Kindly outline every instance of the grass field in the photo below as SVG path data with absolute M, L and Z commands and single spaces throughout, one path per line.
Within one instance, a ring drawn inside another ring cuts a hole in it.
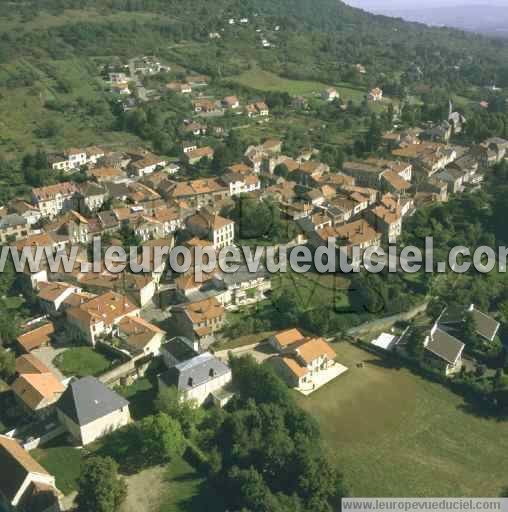
M 270 72 L 255 68 L 245 72 L 233 78 L 233 81 L 238 83 L 244 86 L 264 91 L 281 92 L 286 92 L 292 95 L 307 95 L 323 91 L 328 85 L 315 81 L 308 81 L 292 80 L 284 78 Z
M 352 495 L 358 496 L 498 496 L 508 484 L 508 469 L 506 424 L 478 417 L 468 412 L 463 400 L 444 387 L 411 374 L 408 370 L 395 368 L 362 349 L 346 343 L 335 345 L 339 361 L 349 368 L 348 372 L 309 397 L 297 397 L 300 405 L 319 420 L 324 439 L 331 458 L 342 470 Z M 359 361 L 365 362 L 363 369 L 355 367 Z
M 302 95 L 306 96 L 321 92 L 328 87 L 334 86 L 340 94 L 342 99 L 346 101 L 351 100 L 358 102 L 362 101 L 367 92 L 346 82 L 334 84 L 325 84 L 318 81 L 296 80 L 289 79 L 282 77 L 270 72 L 255 68 L 243 73 L 233 78 L 233 81 L 241 85 L 262 91 L 273 92 L 286 92 L 294 96 Z
M 179 459 L 171 462 L 165 476 L 166 483 L 165 487 L 166 491 L 163 497 L 159 512 L 200 512 L 204 511 L 213 512 L 218 512 L 224 510 L 224 505 L 221 501 L 218 496 L 213 494 L 208 488 L 206 484 L 206 480 L 198 475 L 195 469 L 182 459 Z
M 275 275 L 272 281 L 272 289 L 274 292 L 283 291 L 294 296 L 303 309 L 314 308 L 319 306 L 341 308 L 349 306 L 348 294 L 349 280 L 341 276 L 334 274 L 324 274 L 310 273 L 300 274 L 293 272 L 286 272 L 288 273 Z
M 48 151 L 60 150 L 66 147 L 76 145 L 102 144 L 113 147 L 119 144 L 135 143 L 138 139 L 131 135 L 106 129 L 111 118 L 105 113 L 105 117 L 90 115 L 86 107 L 78 106 L 88 101 L 95 101 L 104 97 L 103 86 L 97 78 L 95 65 L 91 61 L 84 59 L 41 60 L 36 62 L 28 59 L 19 59 L 16 63 L 0 65 L 0 110 L 5 114 L 0 122 L 0 151 L 8 155 L 42 146 Z M 32 83 L 26 86 L 6 87 L 1 85 L 8 77 L 19 74 L 33 77 Z M 39 139 L 36 134 L 38 129 L 51 120 L 58 126 L 57 134 L 49 138 Z M 45 107 L 47 101 L 55 101 L 65 105 L 64 112 L 56 112 Z M 62 82 L 68 88 L 62 91 Z
M 76 483 L 80 473 L 83 451 L 69 446 L 65 441 L 62 436 L 55 439 L 49 443 L 43 448 L 36 449 L 30 452 L 33 457 L 51 474 L 55 476 L 57 486 L 64 494 L 68 494 L 76 490 Z
M 90 347 L 72 347 L 58 355 L 54 360 L 55 365 L 65 376 L 75 376 L 82 377 L 90 375 L 96 376 L 108 370 L 113 362 L 102 354 Z

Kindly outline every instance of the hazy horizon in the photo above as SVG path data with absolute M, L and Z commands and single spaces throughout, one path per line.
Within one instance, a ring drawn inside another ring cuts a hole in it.
M 501 37 L 508 37 L 508 6 L 506 0 L 423 0 L 415 4 L 414 0 L 343 0 L 350 5 L 377 14 L 400 17 L 409 21 L 415 21 L 435 26 L 448 26 L 470 31 L 489 34 Z
M 367 9 L 375 9 L 375 8 L 392 10 L 400 8 L 407 10 L 434 7 L 455 7 L 484 5 L 491 6 L 499 6 L 503 7 L 507 5 L 501 0 L 422 0 L 415 5 L 414 0 L 345 0 L 346 3 L 352 6 Z

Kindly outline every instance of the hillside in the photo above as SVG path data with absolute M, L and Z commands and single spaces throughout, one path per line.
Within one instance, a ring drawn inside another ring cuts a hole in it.
M 206 74 L 218 81 L 231 79 L 259 69 L 285 79 L 337 84 L 354 95 L 362 95 L 369 87 L 382 86 L 388 95 L 420 85 L 423 77 L 414 75 L 415 69 L 423 72 L 425 84 L 443 88 L 458 97 L 470 96 L 471 90 L 494 82 L 501 87 L 508 85 L 508 44 L 450 29 L 429 28 L 423 25 L 370 14 L 333 0 L 322 0 L 318 3 L 307 0 L 248 0 L 244 2 L 229 0 L 206 1 L 160 0 L 60 0 L 14 1 L 0 0 L 0 29 L 2 33 L 0 48 L 0 107 L 4 113 L 0 126 L 0 151 L 10 158 L 25 150 L 40 146 L 52 151 L 66 145 L 98 143 L 109 145 L 137 140 L 120 131 L 112 107 L 114 99 L 109 96 L 98 71 L 101 65 L 110 63 L 113 57 L 127 58 L 141 55 L 156 54 L 175 69 L 183 69 Z M 353 67 L 359 62 L 368 68 L 367 76 L 359 76 Z M 230 17 L 238 20 L 243 17 L 250 21 L 244 25 L 227 23 Z M 263 48 L 262 37 L 269 41 L 270 49 Z M 210 39 L 211 32 L 219 34 L 220 38 Z

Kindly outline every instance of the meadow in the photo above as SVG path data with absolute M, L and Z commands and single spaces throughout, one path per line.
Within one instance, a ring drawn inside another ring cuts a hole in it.
M 430 382 L 344 341 L 335 345 L 338 361 L 350 368 L 347 372 L 309 397 L 297 397 L 299 404 L 319 421 L 329 456 L 341 469 L 353 496 L 476 496 L 496 497 L 508 486 L 507 425 L 503 422 L 479 417 L 470 412 L 462 399 L 440 384 Z

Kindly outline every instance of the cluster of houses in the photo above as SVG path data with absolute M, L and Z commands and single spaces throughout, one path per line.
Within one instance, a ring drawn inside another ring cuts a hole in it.
M 463 357 L 466 344 L 462 341 L 466 319 L 471 318 L 475 333 L 486 347 L 495 340 L 501 324 L 491 316 L 479 310 L 475 305 L 465 306 L 452 306 L 445 308 L 439 317 L 426 332 L 423 343 L 423 353 L 424 361 L 447 377 L 455 374 L 463 368 Z M 384 332 L 372 341 L 373 345 L 383 350 L 405 352 L 411 333 L 411 329 L 407 329 L 399 336 Z
M 319 151 L 312 148 L 291 156 L 284 153 L 282 140 L 272 138 L 248 147 L 240 159 L 216 175 L 189 180 L 180 169 L 214 157 L 213 147 L 184 143 L 181 162 L 172 162 L 141 148 L 113 152 L 96 147 L 69 149 L 50 158 L 51 168 L 70 173 L 80 170 L 87 180 L 67 181 L 32 189 L 30 198 L 15 198 L 0 208 L 0 242 L 15 244 L 18 249 L 48 248 L 51 253 L 67 253 L 73 245 L 80 249 L 73 269 L 51 269 L 44 259 L 37 273 L 26 269 L 23 276 L 34 292 L 41 315 L 26 324 L 17 339 L 16 376 L 11 385 L 13 395 L 27 417 L 56 423 L 78 446 L 88 444 L 131 421 L 128 402 L 111 388 L 116 384 L 126 384 L 143 375 L 153 358 L 161 358 L 165 367 L 158 377 L 159 387 L 176 387 L 184 399 L 193 399 L 199 405 L 210 402 L 223 406 L 231 397 L 231 369 L 212 352 L 229 312 L 266 299 L 271 287 L 270 276 L 263 267 L 254 272 L 242 267 L 232 275 L 216 269 L 197 280 L 195 263 L 186 272 L 170 272 L 167 256 L 154 265 L 156 248 L 173 249 L 176 239 L 194 255 L 197 249 L 220 250 L 234 245 L 239 227 L 224 214 L 239 195 L 246 195 L 256 202 L 273 201 L 287 220 L 297 225 L 313 249 L 327 244 L 330 238 L 350 256 L 354 265 L 360 265 L 362 253 L 369 247 L 396 242 L 402 232 L 404 219 L 422 205 L 447 200 L 448 196 L 480 185 L 486 169 L 508 157 L 508 141 L 495 137 L 470 148 L 450 144 L 450 135 L 459 133 L 466 119 L 452 112 L 445 124 L 383 134 L 382 142 L 389 157 L 347 161 L 339 171 L 321 161 Z M 277 354 L 269 362 L 288 385 L 308 394 L 344 371 L 332 347 L 322 337 L 307 337 L 295 328 L 273 335 L 268 341 Z M 53 478 L 32 459 L 14 435 L 0 437 L 0 467 L 16 467 L 17 482 L 0 476 L 0 504 L 21 510 L 37 510 L 29 505 L 42 494 L 48 499 L 47 511 L 56 509 L 60 495 Z M 449 312 L 441 316 L 425 338 L 425 355 L 448 375 L 459 370 L 464 347 L 456 328 L 464 314 L 472 314 L 479 335 L 490 341 L 495 337 L 500 324 L 472 306 L 455 320 Z M 99 377 L 65 378 L 38 357 L 41 349 L 59 346 L 63 342 L 79 342 L 112 353 L 118 364 Z M 105 248 L 126 244 L 125 233 L 134 236 L 141 252 L 148 251 L 152 265 L 149 271 L 110 273 L 104 264 L 94 269 L 88 262 L 88 250 L 95 237 L 102 237 Z M 242 105 L 235 95 L 217 101 L 202 97 L 192 98 L 195 114 L 208 114 L 223 110 L 245 112 L 248 117 L 269 117 L 269 109 L 263 101 Z M 168 83 L 167 88 L 185 95 L 207 84 L 207 78 L 191 74 L 185 81 Z M 163 70 L 155 59 L 143 58 L 131 63 L 137 74 L 150 75 Z M 163 313 L 170 305 L 171 315 L 170 327 L 164 331 L 152 319 L 154 310 Z M 382 336 L 375 343 L 382 348 L 403 347 L 403 337 Z M 206 134 L 207 126 L 190 120 L 181 130 L 194 136 Z M 326 102 L 340 98 L 335 88 L 322 93 Z M 127 74 L 110 73 L 110 82 L 122 84 Z M 375 89 L 368 95 L 371 102 L 382 99 L 382 90 Z M 356 260 L 355 246 L 362 250 Z

